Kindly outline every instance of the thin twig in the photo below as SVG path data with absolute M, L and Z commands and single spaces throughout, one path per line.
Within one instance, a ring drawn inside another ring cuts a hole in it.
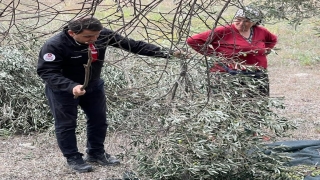
M 83 86 L 81 88 L 82 92 L 87 86 L 89 81 L 90 69 L 92 61 L 93 60 L 90 47 L 88 47 L 88 60 L 87 64 L 83 64 L 85 69 L 85 78 Z M 74 99 L 75 99 L 79 96 L 77 96 L 75 94 Z

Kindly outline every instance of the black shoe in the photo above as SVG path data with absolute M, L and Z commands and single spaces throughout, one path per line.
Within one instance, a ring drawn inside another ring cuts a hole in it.
M 88 164 L 84 161 L 82 157 L 84 155 L 80 153 L 78 154 L 67 158 L 67 162 L 70 168 L 75 171 L 80 173 L 89 172 L 93 171 L 93 170 L 92 166 Z
M 85 159 L 86 162 L 95 162 L 103 166 L 112 166 L 119 165 L 120 163 L 120 161 L 114 157 L 113 158 L 110 154 L 104 153 L 102 154 L 96 154 L 90 155 L 92 154 L 87 154 L 87 157 Z

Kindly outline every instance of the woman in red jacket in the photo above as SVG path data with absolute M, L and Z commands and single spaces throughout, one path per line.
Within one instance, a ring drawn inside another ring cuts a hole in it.
M 232 25 L 221 26 L 214 28 L 216 29 L 206 31 L 192 36 L 187 39 L 187 44 L 201 54 L 211 56 L 213 55 L 219 57 L 220 61 L 212 66 L 210 70 L 212 72 L 227 72 L 231 74 L 249 74 L 257 78 L 264 78 L 266 84 L 261 90 L 265 95 L 269 95 L 268 77 L 265 70 L 267 69 L 267 55 L 276 44 L 277 42 L 277 36 L 268 31 L 267 29 L 259 25 L 263 17 L 261 11 L 247 7 L 242 8 L 244 9 L 239 9 L 235 15 Z

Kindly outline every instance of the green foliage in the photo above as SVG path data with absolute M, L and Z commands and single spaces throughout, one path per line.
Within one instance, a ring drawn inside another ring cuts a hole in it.
M 145 93 L 137 97 L 127 95 L 129 99 L 138 98 L 146 101 L 138 106 L 132 106 L 123 123 L 118 129 L 129 136 L 131 146 L 123 147 L 128 156 L 132 156 L 136 162 L 136 170 L 139 175 L 148 179 L 254 179 L 282 179 L 283 173 L 288 170 L 283 164 L 288 159 L 274 154 L 268 155 L 264 153 L 267 147 L 263 145 L 265 136 L 272 138 L 279 136 L 284 136 L 287 130 L 294 128 L 285 118 L 278 116 L 275 112 L 284 108 L 280 99 L 262 97 L 257 89 L 262 82 L 243 76 L 233 76 L 226 74 L 216 74 L 211 76 L 209 85 L 205 72 L 205 68 L 198 61 L 189 61 L 187 74 L 178 73 L 179 69 L 176 62 L 172 61 L 167 65 L 170 70 L 165 74 L 159 73 L 160 67 L 155 67 L 152 72 L 146 70 L 145 74 L 140 71 L 143 67 L 135 67 L 131 69 L 135 75 L 129 76 L 131 81 L 135 80 L 136 84 L 143 82 L 150 82 L 150 78 L 159 80 L 158 84 L 145 89 Z M 179 84 L 173 97 L 173 90 L 170 86 L 175 80 Z M 244 82 L 245 86 L 239 82 Z M 184 63 L 179 62 L 182 66 Z
M 25 57 L 23 52 L 19 51 L 12 47 L 0 47 L 0 54 L 1 58 L 0 63 L 0 83 L 2 84 L 0 87 L 0 129 L 7 129 L 2 132 L 14 132 L 27 133 L 33 131 L 42 131 L 51 125 L 51 119 L 49 115 L 49 110 L 45 100 L 43 88 L 43 84 L 38 77 L 36 73 L 36 69 L 31 59 Z
M 271 0 L 267 0 L 263 1 L 254 1 L 250 4 L 257 6 L 265 12 L 265 16 L 267 17 L 267 21 L 274 20 L 287 20 L 293 25 L 296 27 L 303 21 L 310 18 L 316 17 L 320 15 L 318 10 L 320 5 L 316 2 L 318 1 L 310 0 L 281 0 L 277 1 Z

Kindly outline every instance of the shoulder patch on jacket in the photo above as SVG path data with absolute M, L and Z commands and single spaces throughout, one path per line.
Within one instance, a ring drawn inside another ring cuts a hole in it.
M 44 53 L 43 59 L 46 61 L 54 61 L 55 59 L 55 55 L 51 53 L 46 53 L 45 55 Z

